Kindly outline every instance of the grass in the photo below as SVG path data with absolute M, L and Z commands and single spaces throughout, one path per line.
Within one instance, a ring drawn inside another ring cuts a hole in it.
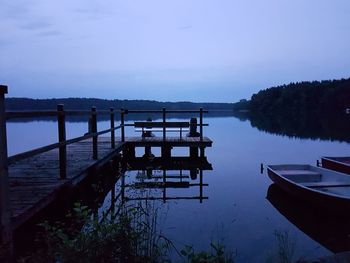
M 68 213 L 64 222 L 60 222 L 50 223 L 46 221 L 40 224 L 42 231 L 36 239 L 38 250 L 30 256 L 20 258 L 18 262 L 25 263 L 40 262 L 74 262 L 78 263 L 87 262 L 132 262 L 136 263 L 167 262 L 172 262 L 169 256 L 171 249 L 180 254 L 182 262 L 195 263 L 207 262 L 214 263 L 233 263 L 232 256 L 227 256 L 225 252 L 225 248 L 222 244 L 211 242 L 211 251 L 195 251 L 193 246 L 186 246 L 179 252 L 170 240 L 165 237 L 157 227 L 158 210 L 152 201 L 129 206 L 123 205 L 119 211 L 118 215 L 103 218 L 93 215 L 92 211 L 87 207 L 77 203 L 72 211 Z
M 296 243 L 295 239 L 291 237 L 288 231 L 286 231 L 276 230 L 274 234 L 276 239 L 277 247 L 274 253 L 269 255 L 266 261 L 268 263 L 290 263 L 297 262 L 295 259 L 295 255 Z
M 56 222 L 53 224 L 46 222 L 41 223 L 42 231 L 37 239 L 39 249 L 33 254 L 27 257 L 19 259 L 19 262 L 137 262 L 162 262 L 166 261 L 167 250 L 171 247 L 171 242 L 164 237 L 158 232 L 156 227 L 157 215 L 148 211 L 150 207 L 135 206 L 131 207 L 124 207 L 118 216 L 112 216 L 101 221 L 99 217 L 93 216 L 91 211 L 88 207 L 76 204 L 72 212 L 68 214 L 65 223 L 61 222 Z
M 225 251 L 225 246 L 223 245 L 224 244 L 211 242 L 210 245 L 212 250 L 208 251 L 204 251 L 196 252 L 193 247 L 194 246 L 185 246 L 181 251 L 181 255 L 185 258 L 186 262 L 191 263 L 232 263 L 234 262 L 232 254 L 228 255 Z
M 43 262 L 60 262 L 65 263 L 75 262 L 79 263 L 86 262 L 120 262 L 143 263 L 172 262 L 169 256 L 174 249 L 180 256 L 177 262 L 192 263 L 234 263 L 233 253 L 228 253 L 224 245 L 219 242 L 211 242 L 209 251 L 196 251 L 193 245 L 186 245 L 179 252 L 171 241 L 164 236 L 158 228 L 158 209 L 153 202 L 146 201 L 127 206 L 123 204 L 118 210 L 118 214 L 107 217 L 95 216 L 89 208 L 77 203 L 72 211 L 66 215 L 66 221 L 51 223 L 45 221 L 40 224 L 43 230 L 37 238 L 38 250 L 30 256 L 21 258 L 17 261 L 22 263 Z M 295 250 L 296 244 L 295 239 L 291 237 L 288 231 L 275 231 L 276 245 L 274 253 L 270 254 L 265 263 L 283 263 L 302 262 L 295 260 Z

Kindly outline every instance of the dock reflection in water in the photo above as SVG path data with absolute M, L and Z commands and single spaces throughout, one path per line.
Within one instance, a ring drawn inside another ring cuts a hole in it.
M 312 205 L 296 198 L 283 190 L 275 184 L 271 184 L 268 189 L 267 196 L 268 201 L 287 219 L 304 233 L 317 242 L 334 253 L 342 252 L 350 250 L 350 210 L 348 214 L 335 214 L 323 208 Z
M 203 188 L 209 186 L 204 181 L 204 176 L 203 171 L 208 170 L 212 170 L 212 165 L 208 162 L 206 157 L 200 157 L 196 158 L 190 157 L 172 157 L 168 158 L 160 157 L 147 158 L 143 157 L 138 157 L 125 160 L 122 165 L 123 169 L 121 181 L 121 196 L 123 201 L 138 200 L 162 200 L 165 202 L 168 200 L 194 199 L 202 202 L 209 197 L 204 196 Z M 136 175 L 131 178 L 125 178 L 125 171 L 136 171 Z M 197 194 L 189 196 L 184 193 L 188 192 L 193 193 L 192 188 L 198 188 Z M 188 191 L 183 189 L 192 189 Z M 179 191 L 174 191 L 176 189 Z

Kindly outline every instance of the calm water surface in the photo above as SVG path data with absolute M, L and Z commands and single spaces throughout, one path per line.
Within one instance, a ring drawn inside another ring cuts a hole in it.
M 271 182 L 265 173 L 260 175 L 260 163 L 269 164 L 296 163 L 315 164 L 317 159 L 324 155 L 331 156 L 350 156 L 350 146 L 343 142 L 292 138 L 284 136 L 275 135 L 252 128 L 249 121 L 241 121 L 235 117 L 205 118 L 210 125 L 204 129 L 205 135 L 213 139 L 213 147 L 207 149 L 206 154 L 208 160 L 213 166 L 213 171 L 203 171 L 203 182 L 210 184 L 204 188 L 203 194 L 209 198 L 201 203 L 197 200 L 186 200 L 152 201 L 159 208 L 158 213 L 159 227 L 164 235 L 175 243 L 176 247 L 181 248 L 187 244 L 193 245 L 198 250 L 209 249 L 210 242 L 219 240 L 225 244 L 228 250 L 234 252 L 237 262 L 264 262 L 269 256 L 277 251 L 275 231 L 287 231 L 291 240 L 295 242 L 296 256 L 308 258 L 321 255 L 328 255 L 332 252 L 300 230 L 281 214 L 267 199 L 267 192 Z M 25 123 L 8 123 L 9 151 L 10 155 L 50 143 L 56 142 L 57 127 L 55 122 L 45 121 L 34 121 Z M 72 138 L 80 135 L 87 130 L 87 123 L 67 123 L 67 137 Z M 198 187 L 192 187 L 188 189 L 168 189 L 167 196 L 189 196 L 198 195 Z M 137 172 L 131 171 L 126 173 L 126 182 L 135 181 Z M 106 210 L 110 204 L 110 194 L 108 194 L 100 210 Z M 149 194 L 162 197 L 162 191 L 153 189 Z M 175 150 L 174 155 L 188 155 L 187 151 Z M 99 122 L 99 128 L 108 128 L 109 122 Z M 154 150 L 156 154 L 160 151 Z

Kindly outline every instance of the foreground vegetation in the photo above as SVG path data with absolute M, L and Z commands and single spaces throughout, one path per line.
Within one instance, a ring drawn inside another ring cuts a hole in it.
M 43 232 L 39 234 L 37 240 L 39 249 L 35 254 L 20 260 L 23 262 L 165 262 L 168 250 L 170 249 L 171 243 L 157 231 L 156 224 L 156 214 L 150 216 L 149 211 L 150 207 L 135 206 L 131 207 L 124 207 L 119 211 L 118 216 L 114 215 L 107 217 L 94 214 L 87 207 L 76 204 L 73 212 L 68 214 L 65 222 L 57 222 L 53 224 L 46 222 L 41 224 Z
M 25 263 L 38 262 L 75 262 L 79 263 L 108 262 L 121 262 L 144 263 L 172 262 L 171 252 L 177 253 L 175 262 L 194 263 L 234 263 L 234 255 L 226 250 L 224 245 L 219 242 L 210 242 L 210 251 L 196 251 L 192 245 L 186 245 L 179 251 L 170 240 L 165 237 L 157 227 L 157 209 L 154 204 L 148 203 L 141 205 L 125 207 L 119 210 L 118 215 L 106 217 L 106 215 L 98 216 L 93 214 L 90 209 L 77 203 L 72 212 L 67 215 L 65 222 L 55 222 L 54 224 L 46 222 L 41 223 L 42 231 L 36 240 L 38 247 L 37 251 L 29 256 L 20 258 L 17 262 Z M 288 231 L 275 231 L 276 245 L 266 257 L 266 263 L 280 263 L 307 262 L 300 259 L 295 261 L 296 240 L 289 235 Z
M 56 222 L 53 224 L 46 222 L 41 223 L 42 231 L 36 240 L 38 249 L 34 254 L 19 259 L 18 262 L 86 262 L 132 262 L 136 263 L 140 262 L 171 262 L 170 256 L 170 249 L 181 255 L 183 262 L 194 263 L 206 262 L 217 263 L 234 263 L 232 255 L 226 255 L 225 248 L 222 244 L 211 242 L 211 251 L 207 252 L 196 252 L 193 246 L 185 246 L 180 252 L 157 228 L 157 209 L 149 203 L 141 206 L 140 202 L 137 206 L 121 207 L 117 215 L 107 217 L 95 215 L 87 207 L 76 204 L 73 212 L 68 214 L 65 222 Z

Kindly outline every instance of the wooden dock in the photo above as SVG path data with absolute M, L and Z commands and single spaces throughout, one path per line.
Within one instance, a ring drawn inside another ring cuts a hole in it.
M 100 169 L 118 161 L 121 155 L 125 159 L 135 160 L 135 147 L 145 147 L 145 156 L 151 153 L 151 147 L 161 147 L 161 158 L 170 158 L 172 147 L 188 147 L 191 161 L 180 160 L 187 167 L 191 167 L 191 162 L 199 159 L 204 160 L 204 148 L 212 146 L 212 141 L 208 138 L 203 136 L 203 127 L 209 125 L 203 123 L 203 113 L 207 112 L 202 109 L 198 110 L 160 110 L 120 110 L 120 125 L 115 127 L 115 112 L 113 108 L 107 111 L 99 111 L 99 113 L 110 115 L 110 128 L 98 132 L 97 125 L 97 108 L 92 106 L 91 111 L 65 111 L 63 105 L 58 105 L 56 111 L 10 112 L 5 111 L 5 96 L 8 87 L 0 85 L 0 245 L 8 247 L 11 252 L 13 231 L 18 228 L 68 191 L 74 190 L 76 186 L 89 177 L 98 174 Z M 27 118 L 32 116 L 39 117 L 56 116 L 58 127 L 58 142 L 9 157 L 7 151 L 6 121 L 11 118 Z M 66 135 L 65 116 L 70 115 L 88 115 L 90 131 L 79 137 L 67 140 Z M 144 123 L 140 122 L 132 124 L 124 122 L 124 116 L 131 113 L 161 113 L 163 118 L 162 122 L 153 123 L 148 122 Z M 190 122 L 166 122 L 167 113 L 188 113 L 199 114 L 199 125 L 196 118 L 192 118 Z M 125 126 L 132 126 L 137 127 L 144 124 L 148 131 L 142 130 L 141 136 L 135 137 L 126 137 L 125 132 Z M 167 136 L 167 130 L 170 126 L 173 130 L 180 126 L 180 137 Z M 151 128 L 155 127 L 162 132 L 162 136 L 146 136 Z M 189 136 L 182 136 L 182 132 L 188 126 Z M 120 137 L 116 137 L 114 132 L 120 128 Z M 206 162 L 206 166 L 209 170 L 212 166 Z M 200 132 L 196 131 L 198 125 Z
M 122 149 L 124 143 L 119 142 L 114 150 L 110 148 L 110 138 L 101 138 L 98 142 L 99 157 L 96 161 L 92 157 L 92 140 L 81 141 L 67 146 L 67 175 L 66 179 L 59 179 L 60 170 L 59 167 L 59 156 L 58 149 L 56 149 L 15 162 L 9 166 L 10 199 L 12 214 L 12 227 L 15 229 L 27 221 L 39 211 L 45 207 L 53 201 L 68 188 L 73 187 L 83 181 L 87 176 L 95 173 L 99 168 L 104 166 L 107 162 L 116 158 L 118 154 Z
M 65 179 L 59 179 L 60 174 L 59 157 L 59 150 L 56 149 L 21 160 L 9 165 L 10 198 L 12 214 L 12 227 L 15 229 L 24 223 L 34 215 L 53 201 L 68 188 L 73 187 L 85 179 L 88 175 L 93 174 L 101 167 L 111 160 L 115 159 L 124 147 L 145 147 L 149 146 L 158 147 L 166 145 L 184 147 L 203 146 L 210 147 L 212 143 L 210 139 L 205 137 L 201 142 L 199 138 L 191 138 L 185 137 L 181 139 L 174 137 L 168 137 L 165 141 L 160 137 L 140 138 L 142 137 L 127 137 L 123 143 L 117 137 L 116 146 L 114 149 L 110 147 L 112 141 L 107 137 L 102 137 L 98 139 L 98 159 L 94 160 L 92 156 L 93 143 L 92 140 L 85 140 L 67 146 L 67 158 L 66 171 L 67 175 Z

